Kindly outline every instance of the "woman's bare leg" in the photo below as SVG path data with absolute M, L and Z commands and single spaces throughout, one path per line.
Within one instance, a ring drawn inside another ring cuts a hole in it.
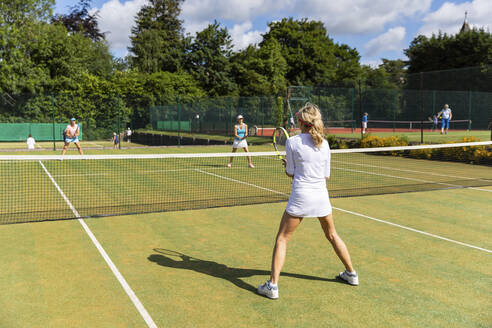
M 347 247 L 343 241 L 338 235 L 335 229 L 335 227 L 332 214 L 325 217 L 318 217 L 319 221 L 327 239 L 329 240 L 333 247 L 337 255 L 344 265 L 346 269 L 350 272 L 354 272 L 349 253 Z
M 75 144 L 81 156 L 82 154 L 83 156 L 83 152 L 79 142 L 76 142 Z
M 66 155 L 65 154 L 69 146 L 69 143 L 65 142 L 62 152 L 62 155 Z
M 294 231 L 298 227 L 302 220 L 302 218 L 294 217 L 290 215 L 286 212 L 284 212 L 279 228 L 273 252 L 272 260 L 270 281 L 274 284 L 278 283 L 280 273 L 285 261 L 286 251 L 287 245 Z
M 253 167 L 252 161 L 250 156 L 247 156 L 248 164 L 250 167 Z M 249 152 L 248 147 L 244 147 L 243 150 L 244 148 L 244 152 L 247 152 L 245 153 Z
M 228 166 L 231 166 L 232 164 L 233 158 L 231 155 L 230 160 Z M 232 154 L 233 153 L 237 152 L 237 148 L 233 148 L 232 150 Z

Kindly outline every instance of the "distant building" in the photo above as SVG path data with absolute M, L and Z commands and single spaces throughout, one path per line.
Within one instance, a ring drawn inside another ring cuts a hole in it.
M 467 16 L 467 12 L 465 12 L 465 19 L 463 24 L 460 30 L 460 33 L 464 33 L 472 31 L 471 30 L 470 25 L 468 23 Z

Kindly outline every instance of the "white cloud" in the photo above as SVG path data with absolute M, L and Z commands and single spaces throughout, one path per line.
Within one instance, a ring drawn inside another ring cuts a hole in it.
M 430 8 L 431 0 L 398 0 L 394 1 L 382 0 L 334 0 L 330 1 L 324 0 L 296 0 L 295 9 L 297 16 L 321 20 L 325 25 L 330 34 L 368 34 L 383 31 L 386 25 L 392 23 L 400 21 L 403 17 L 411 17 L 417 14 L 426 12 Z
M 405 27 L 399 27 L 391 28 L 386 32 L 367 42 L 365 46 L 367 55 L 372 57 L 377 56 L 381 54 L 386 51 L 398 51 L 402 49 L 403 45 L 402 43 L 405 37 L 406 31 Z
M 245 48 L 251 44 L 256 44 L 261 42 L 263 32 L 255 30 L 251 30 L 253 26 L 249 21 L 242 24 L 238 24 L 234 25 L 232 29 L 229 31 L 231 36 L 233 40 L 235 50 L 240 50 Z
M 102 5 L 102 6 L 99 10 L 99 27 L 102 32 L 107 32 L 106 37 L 110 45 L 111 49 L 119 52 L 123 49 L 126 49 L 130 45 L 130 41 L 129 37 L 131 33 L 131 29 L 135 24 L 135 17 L 136 15 L 143 5 L 147 3 L 147 0 L 132 0 L 121 3 L 119 0 L 110 0 Z
M 468 22 L 473 27 L 478 27 L 492 28 L 492 4 L 491 0 L 472 0 L 474 1 L 465 2 L 458 4 L 446 2 L 437 10 L 426 15 L 423 19 L 424 25 L 419 29 L 418 34 L 429 36 L 439 33 L 439 31 L 450 34 L 454 34 L 458 33 L 463 23 L 465 10 L 468 12 Z

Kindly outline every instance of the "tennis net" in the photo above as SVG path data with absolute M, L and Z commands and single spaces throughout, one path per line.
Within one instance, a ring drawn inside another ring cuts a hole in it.
M 291 179 L 285 175 L 281 162 L 275 153 L 262 153 L 172 154 L 133 155 L 36 156 L 0 156 L 0 224 L 154 212 L 183 210 L 277 202 L 289 199 Z M 492 186 L 492 142 L 479 142 L 475 143 L 420 146 L 332 150 L 331 177 L 327 184 L 331 197 L 343 197 L 456 188 Z M 255 168 L 249 168 L 245 156 L 251 156 Z M 234 157 L 232 168 L 226 167 L 230 156 Z M 482 164 L 473 165 L 468 162 Z

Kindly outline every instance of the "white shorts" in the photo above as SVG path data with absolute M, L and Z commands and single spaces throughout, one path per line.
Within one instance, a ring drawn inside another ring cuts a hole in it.
M 288 203 L 285 211 L 292 216 L 299 217 L 323 217 L 332 213 L 332 207 L 329 198 L 328 191 L 325 187 L 324 189 L 303 189 L 297 190 L 293 189 L 290 195 Z
M 248 147 L 248 145 L 246 139 L 241 140 L 239 139 L 234 139 L 233 144 L 233 148 L 244 148 Z
M 365 130 L 367 127 L 367 122 L 362 122 L 362 126 Z

